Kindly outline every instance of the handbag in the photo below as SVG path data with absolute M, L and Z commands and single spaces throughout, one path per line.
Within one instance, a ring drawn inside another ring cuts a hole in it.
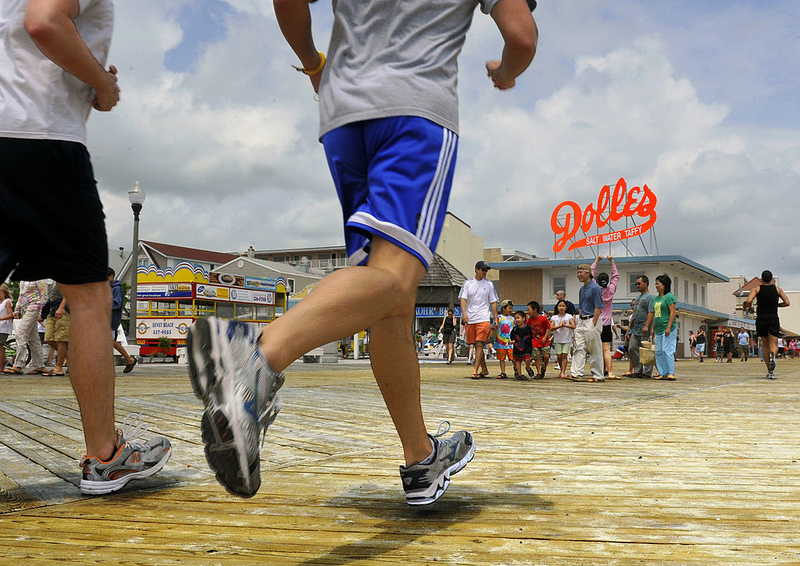
M 652 343 L 648 342 L 643 342 L 639 349 L 640 359 L 640 364 L 645 365 L 655 365 L 655 349 Z

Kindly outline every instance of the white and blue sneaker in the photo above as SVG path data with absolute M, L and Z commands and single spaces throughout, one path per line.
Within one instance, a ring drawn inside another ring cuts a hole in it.
M 271 369 L 258 347 L 260 330 L 246 323 L 209 317 L 197 320 L 189 330 L 188 340 L 190 377 L 196 394 L 205 404 L 201 427 L 207 461 L 216 474 L 217 480 L 231 493 L 244 497 L 253 497 L 261 485 L 260 474 L 259 433 L 265 433 L 281 409 L 281 402 L 277 392 L 284 383 L 284 375 Z
M 429 435 L 433 446 L 433 453 L 426 459 L 421 462 L 407 466 L 400 466 L 400 474 L 408 505 L 427 505 L 436 502 L 445 492 L 449 486 L 451 476 L 463 469 L 474 457 L 476 446 L 472 435 L 466 431 L 458 431 L 447 439 L 442 440 L 438 438 L 449 431 L 450 425 L 449 421 L 443 421 L 440 425 L 436 435 Z M 446 428 L 442 429 L 445 424 Z

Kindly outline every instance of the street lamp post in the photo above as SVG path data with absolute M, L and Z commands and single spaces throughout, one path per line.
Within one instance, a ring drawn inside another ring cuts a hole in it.
M 137 281 L 138 259 L 139 229 L 139 214 L 142 209 L 146 196 L 145 192 L 140 186 L 137 180 L 132 188 L 128 192 L 128 196 L 133 212 L 134 219 L 133 230 L 133 245 L 131 255 L 131 283 L 130 302 L 129 343 L 137 345 L 137 334 L 136 330 L 137 320 Z

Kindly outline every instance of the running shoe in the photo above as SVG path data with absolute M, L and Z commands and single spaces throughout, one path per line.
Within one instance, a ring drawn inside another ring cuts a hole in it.
M 768 369 L 770 373 L 774 372 L 776 365 L 775 354 L 771 352 L 769 356 Z
M 429 435 L 434 447 L 431 456 L 422 462 L 399 468 L 407 503 L 414 506 L 431 504 L 438 500 L 449 487 L 451 476 L 463 469 L 473 458 L 475 453 L 475 443 L 472 435 L 465 431 L 458 431 L 449 438 L 442 440 L 438 439 L 449 431 L 451 424 L 447 421 L 443 421 L 440 425 L 436 435 Z
M 773 380 L 777 378 L 776 377 L 773 371 L 769 371 L 766 375 L 765 379 L 769 379 Z
M 281 403 L 277 392 L 284 383 L 284 375 L 271 369 L 258 347 L 259 330 L 245 323 L 209 317 L 197 320 L 189 331 L 188 340 L 190 377 L 196 394 L 205 404 L 201 425 L 206 458 L 210 466 L 216 473 L 217 480 L 232 494 L 244 497 L 253 497 L 260 487 L 260 475 L 259 432 L 264 434 L 280 412 Z
M 84 456 L 81 462 L 83 474 L 80 484 L 81 493 L 88 495 L 98 495 L 111 493 L 120 490 L 130 481 L 149 477 L 160 471 L 171 457 L 171 445 L 168 439 L 158 436 L 152 438 L 143 443 L 132 442 L 146 432 L 148 426 L 142 423 L 142 413 L 130 413 L 123 422 L 122 429 L 117 431 L 117 450 L 107 462 L 94 457 Z M 135 419 L 134 423 L 128 424 L 130 419 Z

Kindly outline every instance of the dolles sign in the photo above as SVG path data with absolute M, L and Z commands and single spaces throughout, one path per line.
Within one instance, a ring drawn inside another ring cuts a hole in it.
M 564 201 L 555 208 L 551 217 L 551 228 L 557 237 L 553 247 L 554 252 L 562 251 L 567 242 L 576 236 L 579 230 L 586 234 L 594 227 L 601 229 L 610 222 L 614 222 L 626 217 L 631 218 L 637 216 L 647 220 L 643 223 L 628 229 L 590 236 L 574 242 L 569 246 L 568 251 L 583 247 L 622 240 L 642 235 L 653 226 L 657 218 L 656 211 L 657 197 L 645 183 L 642 187 L 636 186 L 628 190 L 625 179 L 620 177 L 612 193 L 609 185 L 604 185 L 601 189 L 596 203 L 590 203 L 583 211 L 578 204 L 572 201 Z M 564 224 L 558 223 L 561 215 L 565 215 Z

